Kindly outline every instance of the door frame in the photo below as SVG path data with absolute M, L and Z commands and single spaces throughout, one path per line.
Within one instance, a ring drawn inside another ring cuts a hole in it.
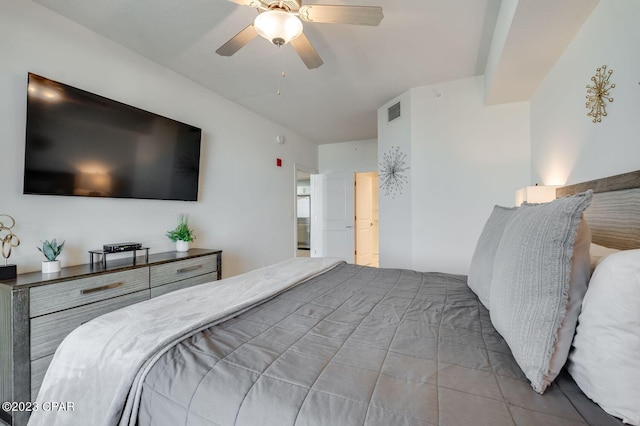
M 306 173 L 310 175 L 314 174 L 318 174 L 318 170 L 315 168 L 297 163 L 293 163 L 293 202 L 292 200 L 293 207 L 292 224 L 293 222 L 293 253 L 294 257 L 297 257 L 298 247 L 298 235 L 297 212 L 297 185 L 298 177 L 297 179 L 298 172 Z M 313 195 L 311 195 L 310 203 L 313 203 Z M 311 221 L 310 222 L 310 226 L 312 226 Z

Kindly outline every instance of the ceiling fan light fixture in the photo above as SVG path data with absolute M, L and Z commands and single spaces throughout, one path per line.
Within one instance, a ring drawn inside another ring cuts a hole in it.
M 301 21 L 294 15 L 282 10 L 270 10 L 259 14 L 254 21 L 254 26 L 259 35 L 277 45 L 283 45 L 298 37 L 302 34 L 303 26 Z

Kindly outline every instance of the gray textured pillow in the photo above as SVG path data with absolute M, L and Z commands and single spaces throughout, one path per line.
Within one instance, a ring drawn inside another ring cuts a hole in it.
M 484 226 L 472 258 L 467 283 L 470 289 L 476 294 L 483 305 L 490 310 L 490 293 L 494 262 L 496 252 L 507 222 L 518 208 L 514 207 L 509 208 L 495 205 L 492 212 Z
M 491 300 L 490 318 L 495 328 L 503 337 L 509 346 L 515 359 L 535 390 L 541 394 L 555 378 L 551 365 L 553 355 L 562 355 L 557 348 L 559 332 L 563 325 L 575 330 L 576 319 L 567 315 L 572 271 L 572 259 L 581 215 L 591 202 L 592 190 L 569 197 L 564 197 L 545 204 L 521 207 L 507 223 L 495 256 L 490 296 Z M 575 285 L 587 287 L 588 271 L 574 274 L 581 281 Z M 581 268 L 588 268 L 589 262 L 586 258 L 579 261 Z M 554 362 L 564 364 L 567 354 L 562 358 L 555 356 Z M 581 256 L 588 256 L 588 250 L 580 250 Z

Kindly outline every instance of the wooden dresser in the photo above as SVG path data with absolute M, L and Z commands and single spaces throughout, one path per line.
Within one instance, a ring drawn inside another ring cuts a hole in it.
M 142 257 L 121 259 L 109 261 L 105 268 L 102 264 L 82 265 L 64 268 L 59 273 L 45 274 L 39 272 L 20 274 L 16 279 L 0 282 L 0 402 L 27 402 L 35 400 L 46 371 L 56 349 L 65 336 L 82 324 L 105 313 L 176 290 L 221 279 L 222 250 L 192 249 L 187 252 L 169 252 L 150 255 L 147 263 Z M 26 425 L 30 412 L 14 411 L 10 413 L 0 409 L 0 419 L 13 425 Z

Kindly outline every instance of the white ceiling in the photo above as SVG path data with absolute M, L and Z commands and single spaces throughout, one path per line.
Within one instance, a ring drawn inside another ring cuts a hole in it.
M 492 38 L 500 6 L 499 0 L 309 0 L 309 4 L 377 5 L 383 8 L 385 17 L 379 27 L 304 23 L 304 31 L 324 61 L 324 65 L 314 70 L 307 69 L 289 45 L 278 48 L 259 36 L 231 57 L 219 57 L 214 51 L 251 22 L 257 14 L 256 10 L 225 0 L 33 0 L 38 3 L 130 49 L 191 79 L 221 95 L 291 129 L 318 144 L 377 138 L 377 108 L 412 87 L 450 81 L 484 74 Z M 286 78 L 280 78 L 281 69 L 286 72 Z M 275 94 L 280 83 L 281 95 Z

